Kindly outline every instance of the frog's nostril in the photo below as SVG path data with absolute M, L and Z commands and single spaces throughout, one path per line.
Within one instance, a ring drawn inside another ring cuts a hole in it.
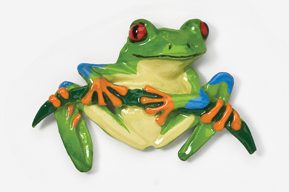
M 187 43 L 187 47 L 190 48 L 191 48 L 191 47 L 190 43 Z
M 168 46 L 169 51 L 172 47 L 172 44 L 170 43 Z

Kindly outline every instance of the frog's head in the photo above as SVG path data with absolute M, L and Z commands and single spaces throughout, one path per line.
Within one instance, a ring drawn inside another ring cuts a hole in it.
M 208 35 L 209 31 L 207 24 L 198 19 L 193 19 L 189 20 L 182 25 L 179 30 L 164 28 L 157 29 L 151 22 L 143 19 L 138 19 L 131 24 L 127 41 L 125 45 L 122 49 L 120 53 L 119 60 L 136 59 L 151 59 L 174 60 L 186 60 L 191 61 L 198 57 L 206 52 L 206 48 L 205 41 Z

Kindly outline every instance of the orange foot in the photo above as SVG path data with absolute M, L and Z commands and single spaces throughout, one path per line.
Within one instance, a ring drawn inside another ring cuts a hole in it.
M 63 88 L 59 88 L 57 91 L 57 95 L 58 93 L 62 98 L 67 99 L 69 99 L 69 92 L 65 87 L 61 87 Z M 61 102 L 55 95 L 51 95 L 49 98 L 49 100 L 53 105 L 53 106 L 57 108 L 61 106 Z
M 224 112 L 219 120 L 213 124 L 213 128 L 215 131 L 219 131 L 223 130 L 227 121 L 232 113 L 233 113 L 233 119 L 231 125 L 232 129 L 233 129 L 236 131 L 240 129 L 241 127 L 241 120 L 239 114 L 234 110 L 230 104 L 226 104 L 226 107 Z M 210 111 L 206 113 L 201 116 L 201 122 L 204 123 L 211 123 L 213 119 L 220 111 L 220 110 L 224 104 L 224 102 L 220 99 L 219 98 L 216 104 Z
M 112 88 L 113 89 L 121 95 L 123 96 L 127 94 L 128 90 L 128 88 L 124 86 L 121 86 L 113 84 L 108 81 L 104 78 L 96 78 L 98 79 L 94 79 L 91 86 L 89 90 L 86 94 L 82 99 L 81 102 L 85 105 L 86 105 L 90 104 L 92 97 L 94 93 L 97 93 L 98 100 L 98 104 L 101 106 L 105 106 L 106 105 L 103 94 L 107 94 L 106 95 L 113 105 L 115 107 L 119 107 L 122 105 L 122 101 L 119 98 L 109 91 L 108 87 Z
M 143 97 L 142 96 L 140 100 L 142 104 L 145 104 L 158 103 L 162 102 L 163 104 L 160 106 L 153 108 L 150 107 L 145 109 L 146 113 L 154 115 L 157 113 L 162 111 L 161 115 L 160 115 L 156 118 L 156 122 L 160 125 L 162 125 L 164 124 L 166 119 L 169 114 L 174 108 L 174 105 L 171 96 L 156 89 L 150 86 L 145 86 L 144 90 L 147 92 L 161 96 L 163 97 L 161 98 L 157 98 Z

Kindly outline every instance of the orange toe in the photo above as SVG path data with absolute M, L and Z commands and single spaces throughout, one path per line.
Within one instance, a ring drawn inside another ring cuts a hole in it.
M 57 93 L 61 95 L 64 99 L 68 99 L 69 98 L 69 94 L 68 90 L 64 87 L 60 88 L 57 90 Z
M 57 108 L 61 106 L 61 102 L 55 95 L 51 95 L 49 98 L 49 100 L 53 105 L 53 106 Z

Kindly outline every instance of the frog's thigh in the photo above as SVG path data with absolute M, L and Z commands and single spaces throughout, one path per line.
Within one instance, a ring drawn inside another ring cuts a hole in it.
M 193 115 L 189 115 L 180 122 L 176 122 L 176 125 L 173 127 L 168 131 L 164 134 L 163 135 L 159 135 L 157 139 L 155 140 L 154 145 L 155 148 L 159 148 L 163 147 L 171 142 L 183 133 L 192 126 L 195 120 L 195 116 Z M 171 121 L 178 121 L 175 119 Z M 173 123 L 175 122 L 170 122 Z
M 148 143 L 134 132 L 130 132 L 116 121 L 111 115 L 106 112 L 96 105 L 92 105 L 90 106 L 85 106 L 84 109 L 85 114 L 93 121 L 97 124 L 106 132 L 113 137 L 135 148 L 143 150 L 147 147 L 148 147 Z

